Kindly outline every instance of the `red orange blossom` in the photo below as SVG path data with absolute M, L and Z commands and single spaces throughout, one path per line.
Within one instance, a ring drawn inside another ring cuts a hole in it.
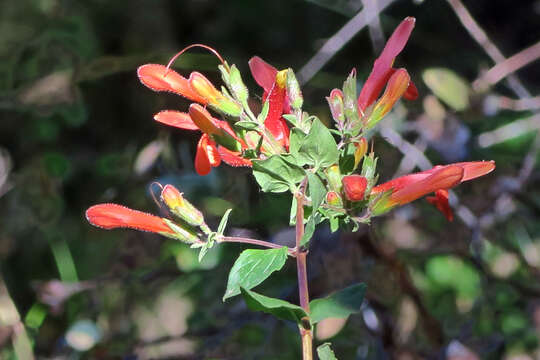
M 475 162 L 463 162 L 446 165 L 444 166 L 438 165 L 429 170 L 400 177 L 376 186 L 371 191 L 371 196 L 391 191 L 389 197 L 381 199 L 380 203 L 376 204 L 376 212 L 384 212 L 396 206 L 403 205 L 422 197 L 430 193 L 435 193 L 435 196 L 428 197 L 427 200 L 434 205 L 444 214 L 449 221 L 453 221 L 453 214 L 448 202 L 448 190 L 465 181 L 471 180 L 487 174 L 495 169 L 495 161 L 477 161 Z
M 199 130 L 203 133 L 198 143 L 195 161 L 195 170 L 200 175 L 207 175 L 213 167 L 219 166 L 222 160 L 232 166 L 251 166 L 251 161 L 243 156 L 246 150 L 255 149 L 258 144 L 258 137 L 252 133 L 248 135 L 235 131 L 227 121 L 215 118 L 206 109 L 206 105 L 227 116 L 238 117 L 243 113 L 242 105 L 216 89 L 212 83 L 203 75 L 193 71 L 188 79 L 166 66 L 157 64 L 147 64 L 139 67 L 137 72 L 140 80 L 147 87 L 155 91 L 166 91 L 175 93 L 198 103 L 191 104 L 188 113 L 172 110 L 163 110 L 154 115 L 154 119 L 161 123 L 186 130 Z M 286 97 L 285 80 L 285 73 L 279 71 L 258 57 L 253 57 L 249 63 L 252 74 L 257 83 L 264 89 L 263 102 L 268 99 L 269 108 L 264 125 L 278 145 L 287 148 L 289 143 L 289 128 L 281 115 L 290 111 Z M 261 148 L 263 153 L 268 152 L 270 147 L 265 138 Z

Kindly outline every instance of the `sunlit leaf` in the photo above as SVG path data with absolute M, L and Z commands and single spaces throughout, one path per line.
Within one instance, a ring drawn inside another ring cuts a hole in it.
M 240 288 L 250 289 L 261 283 L 275 271 L 280 270 L 286 262 L 287 256 L 287 247 L 283 247 L 278 249 L 266 249 L 262 250 L 256 249 L 249 249 L 242 252 L 235 262 L 230 271 L 228 280 L 227 289 L 223 297 L 223 301 L 233 296 L 240 294 Z

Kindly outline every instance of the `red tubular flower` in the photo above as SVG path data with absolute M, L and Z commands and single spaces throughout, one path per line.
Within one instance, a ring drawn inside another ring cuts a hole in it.
M 175 233 L 165 222 L 162 218 L 146 213 L 128 208 L 117 204 L 108 203 L 95 205 L 86 210 L 86 218 L 92 225 L 106 229 L 123 228 L 127 228 L 158 233 L 165 235 L 173 235 Z
M 365 192 L 367 185 L 367 179 L 360 175 L 349 175 L 343 177 L 342 182 L 343 186 L 343 190 L 346 198 L 351 201 L 360 201 L 364 199 Z
M 429 197 L 428 201 L 436 206 L 449 220 L 453 219 L 453 215 L 448 203 L 448 194 L 447 190 L 465 181 L 471 180 L 489 173 L 495 169 L 495 165 L 494 161 L 478 161 L 476 162 L 463 162 L 443 166 L 439 165 L 429 170 L 400 177 L 374 187 L 371 192 L 371 195 L 376 195 L 387 191 L 392 190 L 390 197 L 384 201 L 380 208 L 381 213 L 386 211 L 395 206 L 406 204 L 435 191 L 435 197 Z
M 367 123 L 366 128 L 371 128 L 377 124 L 392 108 L 397 101 L 404 95 L 410 83 L 410 78 L 407 71 L 402 68 L 395 71 L 388 81 L 386 88 L 384 93 L 374 107 Z
M 199 104 L 191 104 L 189 108 L 189 115 L 194 124 L 200 129 L 203 133 L 211 135 L 217 135 L 222 134 L 223 131 L 220 126 L 217 119 L 214 119 L 208 111 Z
M 249 62 L 249 66 L 253 77 L 257 83 L 264 89 L 263 98 L 263 102 L 268 99 L 269 103 L 269 109 L 268 114 L 265 120 L 265 126 L 279 143 L 284 147 L 288 147 L 289 141 L 289 129 L 285 120 L 282 115 L 290 112 L 290 106 L 286 95 L 286 70 L 278 72 L 276 68 L 266 62 L 259 57 L 253 57 Z
M 198 95 L 190 85 L 188 80 L 176 72 L 162 65 L 156 64 L 147 64 L 139 67 L 137 71 L 137 75 L 142 83 L 149 88 L 155 91 L 165 91 L 172 92 L 185 97 L 190 100 L 198 102 L 205 105 L 207 102 L 204 98 Z
M 363 87 L 358 98 L 358 104 L 362 112 L 375 101 L 386 83 L 395 70 L 392 66 L 394 59 L 403 49 L 414 27 L 415 21 L 414 17 L 406 17 L 395 30 L 387 42 L 380 56 L 374 63 L 372 70 Z M 418 95 L 417 89 L 411 81 L 404 97 L 410 100 L 415 99 Z

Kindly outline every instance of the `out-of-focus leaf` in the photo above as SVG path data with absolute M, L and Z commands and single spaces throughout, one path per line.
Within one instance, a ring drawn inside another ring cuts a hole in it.
M 324 298 L 312 300 L 310 303 L 311 312 L 310 317 L 311 322 L 314 324 L 323 319 L 332 317 L 337 318 L 344 318 L 351 314 L 359 312 L 362 304 L 366 288 L 366 284 L 355 284 L 334 293 Z
M 281 319 L 301 323 L 303 317 L 308 316 L 300 306 L 295 305 L 283 300 L 269 297 L 241 288 L 241 292 L 248 307 L 250 309 L 254 311 L 261 311 L 275 316 Z
M 442 68 L 430 68 L 423 72 L 422 77 L 427 86 L 431 89 L 436 96 L 450 107 L 457 111 L 461 111 L 465 109 L 469 106 L 469 97 L 470 89 L 468 83 L 454 72 L 448 69 Z
M 331 343 L 325 343 L 317 347 L 317 356 L 318 354 L 320 360 L 337 360 L 337 359 L 334 353 L 330 347 Z
M 227 289 L 223 297 L 223 301 L 233 296 L 240 294 L 240 287 L 244 288 L 248 290 L 263 282 L 267 278 L 275 271 L 280 270 L 286 262 L 287 256 L 287 247 L 283 247 L 278 249 L 266 249 L 262 250 L 254 249 L 249 249 L 242 252 L 235 262 L 230 271 L 228 280 Z
M 137 156 L 133 167 L 136 175 L 141 175 L 145 173 L 152 168 L 162 151 L 164 146 L 163 142 L 159 140 L 154 140 L 148 144 L 141 150 Z

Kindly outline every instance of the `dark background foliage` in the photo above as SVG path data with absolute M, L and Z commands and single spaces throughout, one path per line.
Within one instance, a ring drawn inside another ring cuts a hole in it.
M 361 0 L 259 1 L 103 1 L 27 0 L 0 2 L 0 256 L 2 275 L 0 286 L 0 358 L 30 358 L 29 348 L 40 358 L 145 359 L 153 358 L 296 359 L 301 355 L 296 327 L 247 310 L 239 296 L 222 303 L 228 270 L 242 247 L 227 244 L 211 252 L 201 265 L 188 247 L 150 234 L 119 230 L 108 232 L 93 228 L 84 220 L 84 209 L 97 202 L 113 202 L 164 215 L 151 201 L 151 182 L 173 183 L 205 211 L 213 226 L 228 207 L 234 208 L 230 229 L 288 245 L 294 236 L 288 227 L 289 197 L 259 193 L 248 170 L 221 166 L 202 179 L 194 174 L 192 162 L 197 135 L 158 125 L 151 118 L 159 109 L 185 109 L 188 103 L 174 95 L 153 93 L 139 83 L 134 70 L 147 62 L 165 63 L 178 50 L 191 43 L 207 43 L 240 68 L 254 95 L 261 95 L 248 73 L 247 60 L 256 54 L 278 67 L 299 70 L 362 6 Z M 382 181 L 429 161 L 436 163 L 488 159 L 497 160 L 496 172 L 458 189 L 457 220 L 450 224 L 423 200 L 378 219 L 355 234 L 331 233 L 323 226 L 316 232 L 310 252 L 310 295 L 316 298 L 360 280 L 367 283 L 368 291 L 361 315 L 321 323 L 317 329 L 317 344 L 330 337 L 339 359 L 408 359 L 425 358 L 472 359 L 532 359 L 540 357 L 540 253 L 538 148 L 538 97 L 524 105 L 504 80 L 484 91 L 471 90 L 473 81 L 495 64 L 458 19 L 448 0 L 396 1 L 380 14 L 380 26 L 386 38 L 405 16 L 417 17 L 416 31 L 395 64 L 406 67 L 420 90 L 419 101 L 403 103 L 374 140 Z M 499 49 L 508 57 L 539 41 L 540 1 L 468 1 L 464 4 Z M 306 110 L 330 122 L 324 97 L 356 66 L 360 82 L 366 77 L 382 45 L 363 28 L 304 88 Z M 295 269 L 290 265 L 256 290 L 296 302 Z M 196 49 L 177 60 L 177 69 L 185 74 L 196 68 L 218 84 L 217 59 Z M 540 93 L 540 68 L 533 62 L 515 73 L 532 96 Z M 459 86 L 438 77 L 434 85 L 424 71 L 442 67 L 446 76 L 459 76 Z M 455 107 L 455 97 L 467 104 Z

